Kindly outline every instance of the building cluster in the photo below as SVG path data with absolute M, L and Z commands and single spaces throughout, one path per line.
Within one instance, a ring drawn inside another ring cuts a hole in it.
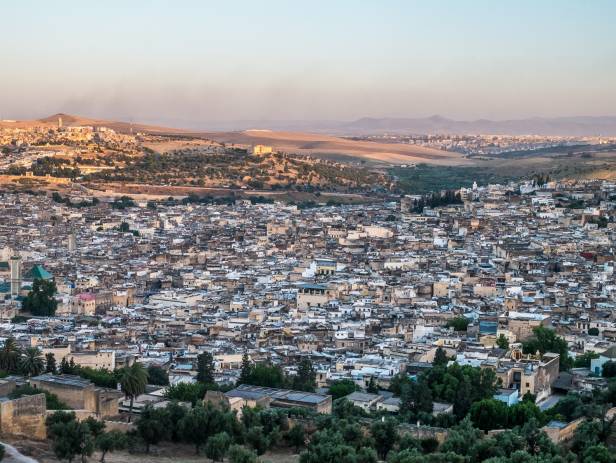
M 413 144 L 441 150 L 457 152 L 467 155 L 497 155 L 523 151 L 528 152 L 550 148 L 562 148 L 586 145 L 595 145 L 614 144 L 616 140 L 612 137 L 576 137 L 532 135 L 504 135 L 482 134 L 473 135 L 467 134 L 439 134 L 409 135 L 383 134 L 364 137 L 361 139 L 383 142 Z
M 137 362 L 167 369 L 172 384 L 195 381 L 199 353 L 212 353 L 218 383 L 236 383 L 245 353 L 252 362 L 270 362 L 280 366 L 291 377 L 302 359 L 309 358 L 316 369 L 317 393 L 340 379 L 352 380 L 362 390 L 349 398 L 361 408 L 395 411 L 400 400 L 390 395 L 365 393 L 370 384 L 385 390 L 397 374 L 415 375 L 430 367 L 439 348 L 454 362 L 494 370 L 501 386 L 496 397 L 511 405 L 530 392 L 541 405 L 570 390 L 589 390 L 606 386 L 600 372 L 603 364 L 616 356 L 616 280 L 614 259 L 616 184 L 598 181 L 542 185 L 496 185 L 460 190 L 464 203 L 412 213 L 412 196 L 398 202 L 300 209 L 283 203 L 255 204 L 241 199 L 230 205 L 140 203 L 118 211 L 103 201 L 95 207 L 74 209 L 43 196 L 4 194 L 0 210 L 0 291 L 1 341 L 12 335 L 23 348 L 33 346 L 76 365 L 113 370 Z M 559 373 L 560 352 L 527 353 L 521 347 L 537 327 L 552 328 L 566 340 L 571 357 L 593 352 L 599 355 L 590 366 Z M 88 393 L 87 408 L 115 412 L 122 395 L 94 388 L 79 378 L 43 376 L 34 381 L 53 389 L 72 388 Z M 22 317 L 21 304 L 37 279 L 56 282 L 58 307 L 55 317 Z M 228 400 L 313 403 L 315 408 L 332 406 L 321 394 L 312 395 L 245 387 L 233 390 Z M 435 413 L 447 412 L 452 404 L 435 404 Z M 148 400 L 163 400 L 162 393 L 149 396 Z
M 4 146 L 5 154 L 23 151 L 37 147 L 60 145 L 72 146 L 81 145 L 99 145 L 111 148 L 135 148 L 137 143 L 137 137 L 127 134 L 121 134 L 108 127 L 78 126 L 61 126 L 53 127 L 6 128 L 0 128 L 0 145 Z

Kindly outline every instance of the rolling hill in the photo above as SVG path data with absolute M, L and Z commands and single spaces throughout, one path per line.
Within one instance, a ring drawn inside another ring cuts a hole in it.
M 200 135 L 221 143 L 237 145 L 243 147 L 258 144 L 262 144 L 271 146 L 278 150 L 291 153 L 310 155 L 316 157 L 333 157 L 339 160 L 355 160 L 359 159 L 363 160 L 389 164 L 401 164 L 424 163 L 450 165 L 460 165 L 468 163 L 460 154 L 407 144 L 383 143 L 353 140 L 320 134 L 263 130 L 248 130 L 240 132 L 208 132 Z
M 0 121 L 0 127 L 26 128 L 31 127 L 56 127 L 61 117 L 63 126 L 101 126 L 108 127 L 122 133 L 135 132 L 145 132 L 151 134 L 203 138 L 244 148 L 257 144 L 269 145 L 278 150 L 293 154 L 298 154 L 344 161 L 369 161 L 381 164 L 402 164 L 425 163 L 441 165 L 464 165 L 469 162 L 459 154 L 414 145 L 352 140 L 324 134 L 284 131 L 258 130 L 249 130 L 238 132 L 210 132 L 194 131 L 135 123 L 90 118 L 61 113 L 40 119 L 19 121 Z

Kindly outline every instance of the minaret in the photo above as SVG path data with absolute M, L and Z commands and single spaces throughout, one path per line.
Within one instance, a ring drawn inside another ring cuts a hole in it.
M 58 117 L 58 129 L 61 129 L 63 125 L 62 117 Z
M 68 251 L 69 253 L 73 253 L 76 249 L 76 238 L 74 233 L 72 231 L 68 236 Z
M 21 257 L 16 253 L 14 253 L 9 260 L 10 272 L 10 286 L 11 296 L 18 296 L 20 292 L 21 288 L 22 278 L 22 267 Z

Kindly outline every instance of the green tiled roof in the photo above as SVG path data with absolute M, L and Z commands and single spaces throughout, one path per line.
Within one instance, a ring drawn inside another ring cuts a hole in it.
M 34 280 L 37 279 L 49 280 L 53 278 L 53 275 L 46 270 L 40 265 L 34 265 L 30 271 L 26 273 L 25 278 Z

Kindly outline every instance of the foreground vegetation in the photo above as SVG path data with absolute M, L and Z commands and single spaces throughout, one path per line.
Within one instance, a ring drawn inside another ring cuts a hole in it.
M 47 423 L 56 456 L 69 461 L 81 456 L 82 462 L 98 448 L 103 461 L 107 453 L 122 449 L 132 452 L 149 454 L 153 446 L 180 443 L 192 445 L 196 454 L 205 456 L 213 461 L 227 460 L 232 463 L 254 463 L 268 451 L 293 451 L 299 454 L 299 463 L 375 463 L 382 460 L 391 463 L 532 463 L 616 463 L 610 449 L 616 417 L 606 413 L 616 402 L 616 362 L 605 364 L 605 377 L 610 380 L 607 390 L 590 393 L 570 393 L 547 411 L 539 410 L 532 395 L 527 394 L 520 403 L 509 407 L 493 397 L 500 384 L 493 370 L 450 363 L 444 350 L 438 349 L 431 369 L 414 377 L 398 374 L 391 383 L 390 391 L 401 400 L 399 413 L 363 411 L 344 398 L 358 388 L 353 381 L 343 380 L 333 383 L 329 392 L 335 397 L 332 415 L 321 415 L 306 409 L 279 409 L 243 408 L 240 416 L 222 403 L 203 402 L 205 391 L 222 388 L 213 382 L 214 367 L 211 353 L 201 354 L 198 359 L 196 383 L 170 386 L 165 391 L 170 404 L 162 408 L 144 407 L 130 432 L 106 431 L 104 423 L 91 419 L 79 423 L 71 412 L 59 411 L 49 417 Z M 273 387 L 290 387 L 307 391 L 315 390 L 315 372 L 309 360 L 302 360 L 296 376 L 286 376 L 280 367 L 270 364 L 252 364 L 245 355 L 239 383 Z M 99 384 L 118 379 L 127 397 L 133 397 L 143 392 L 150 373 L 138 364 L 119 372 L 76 370 Z M 547 328 L 536 328 L 534 335 L 523 345 L 524 351 L 559 352 L 563 358 L 561 369 L 588 363 L 591 357 L 571 361 L 563 339 Z M 577 419 L 582 420 L 572 439 L 567 444 L 555 445 L 541 428 L 552 420 L 570 422 Z M 431 410 L 435 401 L 453 404 L 453 412 L 434 416 Z M 462 331 L 467 327 L 457 320 L 451 326 Z M 377 392 L 376 384 L 371 383 L 367 391 Z

